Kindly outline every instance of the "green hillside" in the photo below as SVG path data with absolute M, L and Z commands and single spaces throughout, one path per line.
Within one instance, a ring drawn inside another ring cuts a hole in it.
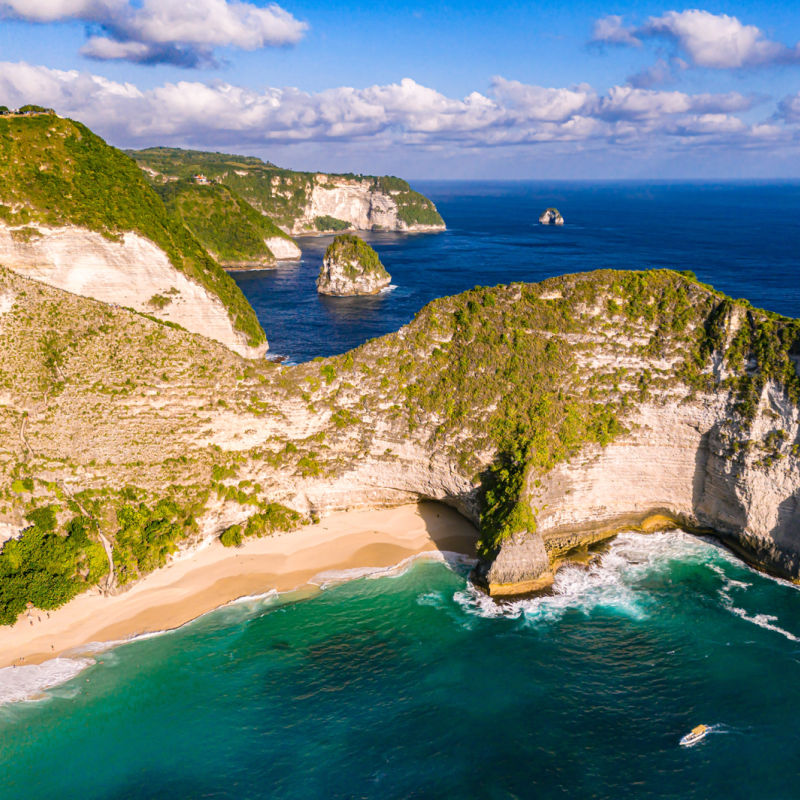
M 24 226 L 33 221 L 55 226 L 69 224 L 88 228 L 114 239 L 127 231 L 135 232 L 149 239 L 164 250 L 174 266 L 218 296 L 226 306 L 235 328 L 245 333 L 253 346 L 266 340 L 253 310 L 235 283 L 208 254 L 181 222 L 168 212 L 162 200 L 133 161 L 122 152 L 110 146 L 80 123 L 48 114 L 30 117 L 0 117 L 0 218 L 11 225 Z
M 267 217 L 260 213 L 228 187 L 218 184 L 201 185 L 189 180 L 181 180 L 161 185 L 157 188 L 168 209 L 179 217 L 205 248 L 224 266 L 260 263 L 273 264 L 276 258 L 265 243 L 265 239 L 276 237 L 292 240 Z
M 336 237 L 326 250 L 325 255 L 325 261 L 332 260 L 345 266 L 344 272 L 350 279 L 355 279 L 362 273 L 373 273 L 382 278 L 390 278 L 389 274 L 380 260 L 376 251 L 359 237 L 351 234 L 343 234 Z
M 149 175 L 155 183 L 162 182 L 167 178 L 190 178 L 200 173 L 210 180 L 225 184 L 282 227 L 291 228 L 309 202 L 316 179 L 316 173 L 287 170 L 253 157 L 171 148 L 158 147 L 128 152 Z M 421 194 L 413 190 L 405 180 L 391 176 L 377 177 L 347 173 L 330 176 L 364 183 L 371 190 L 390 194 L 398 207 L 398 215 L 407 225 L 445 225 L 433 203 Z M 320 230 L 319 225 L 313 224 L 309 230 Z M 328 229 L 334 230 L 342 228 L 334 224 Z

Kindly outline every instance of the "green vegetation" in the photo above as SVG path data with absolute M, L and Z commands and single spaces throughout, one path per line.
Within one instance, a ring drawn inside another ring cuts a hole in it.
M 284 228 L 291 229 L 306 212 L 310 202 L 313 188 L 321 182 L 316 173 L 286 170 L 253 157 L 170 148 L 158 147 L 128 152 L 141 167 L 154 173 L 151 178 L 156 184 L 175 179 L 189 179 L 201 173 L 211 180 L 226 185 L 258 210 Z M 335 179 L 359 182 L 369 190 L 391 194 L 398 207 L 398 217 L 408 225 L 426 225 L 443 226 L 443 221 L 432 202 L 411 188 L 406 181 L 392 176 L 376 177 L 347 173 L 327 176 L 322 180 Z M 313 219 L 308 230 L 325 231 L 344 230 L 352 226 L 333 217 L 324 216 Z
M 318 216 L 314 219 L 314 223 L 316 230 L 321 232 L 332 231 L 342 231 L 353 227 L 347 222 L 328 215 L 323 216 Z
M 275 259 L 264 240 L 276 237 L 292 240 L 267 217 L 257 211 L 231 189 L 221 184 L 201 185 L 188 180 L 180 180 L 156 186 L 168 209 L 179 218 L 201 243 L 222 265 L 253 264 L 273 264 Z
M 380 260 L 376 251 L 360 238 L 352 234 L 341 234 L 336 236 L 326 250 L 325 255 L 325 260 L 331 260 L 338 264 L 343 265 L 345 274 L 349 278 L 354 279 L 365 273 L 375 274 L 381 277 L 390 277 Z
M 29 117 L 7 116 L 0 119 L 0 219 L 13 226 L 26 226 L 32 221 L 56 226 L 68 224 L 85 227 L 115 239 L 127 231 L 133 231 L 151 240 L 165 251 L 172 264 L 219 297 L 227 308 L 235 328 L 245 333 L 253 346 L 263 342 L 265 337 L 254 312 L 236 284 L 205 251 L 184 225 L 169 214 L 160 198 L 131 159 L 105 142 L 80 123 L 47 114 Z
M 23 532 L 19 539 L 7 541 L 0 553 L 0 624 L 13 624 L 29 603 L 42 611 L 58 608 L 89 587 L 98 583 L 108 570 L 108 563 L 102 545 L 91 539 L 95 524 L 84 516 L 74 516 L 64 527 L 63 531 L 57 531 L 56 508 L 49 506 L 35 509 L 27 515 L 32 526 Z
M 165 564 L 168 555 L 176 550 L 178 542 L 196 529 L 196 523 L 191 508 L 185 508 L 173 500 L 163 499 L 150 508 L 144 502 L 137 505 L 123 505 L 117 512 L 118 529 L 115 534 L 113 553 L 118 583 L 122 585 Z
M 225 530 L 220 537 L 221 542 L 225 547 L 240 546 L 246 538 L 255 537 L 259 538 L 270 535 L 276 532 L 290 531 L 305 521 L 300 513 L 279 503 L 268 503 L 262 511 L 249 517 L 244 525 L 234 525 Z

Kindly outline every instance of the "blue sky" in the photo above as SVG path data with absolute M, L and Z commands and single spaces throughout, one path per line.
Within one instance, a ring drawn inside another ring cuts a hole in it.
M 800 14 L 787 3 L 746 2 L 683 7 L 669 3 L 541 2 L 350 2 L 345 5 L 315 0 L 285 0 L 278 5 L 251 0 L 0 0 L 0 103 L 42 102 L 83 121 L 118 146 L 179 145 L 252 153 L 294 168 L 396 173 L 411 177 L 587 178 L 800 177 Z

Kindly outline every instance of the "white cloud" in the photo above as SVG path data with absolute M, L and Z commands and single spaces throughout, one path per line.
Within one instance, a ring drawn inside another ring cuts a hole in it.
M 705 10 L 694 9 L 682 11 L 670 11 L 658 17 L 651 17 L 642 26 L 625 26 L 621 17 L 613 16 L 597 20 L 594 29 L 594 41 L 615 44 L 640 46 L 644 39 L 665 38 L 672 41 L 678 50 L 686 55 L 690 63 L 696 66 L 718 69 L 729 69 L 758 66 L 800 59 L 800 51 L 769 39 L 757 26 L 744 24 L 736 17 L 725 14 L 714 14 Z
M 634 46 L 641 46 L 641 40 L 636 37 L 632 29 L 625 26 L 622 16 L 616 15 L 609 15 L 595 21 L 593 28 L 592 41 Z
M 292 88 L 255 90 L 222 82 L 211 84 L 186 80 L 145 89 L 79 71 L 63 71 L 21 63 L 0 63 L 0 102 L 13 107 L 28 102 L 41 103 L 82 121 L 119 146 L 165 144 L 211 147 L 245 146 L 267 151 L 274 146 L 297 146 L 307 143 L 318 147 L 360 144 L 373 150 L 440 149 L 450 152 L 525 146 L 624 148 L 649 148 L 676 137 L 731 144 L 773 140 L 780 125 L 749 126 L 735 115 L 752 107 L 753 99 L 735 92 L 724 94 L 692 94 L 615 86 L 602 95 L 586 84 L 562 89 L 541 87 L 497 77 L 487 93 L 473 92 L 462 99 L 452 98 L 407 78 L 395 83 L 360 88 L 342 87 L 311 93 Z M 794 99 L 800 117 L 800 101 Z
M 91 36 L 81 51 L 85 56 L 102 60 L 126 60 L 138 63 L 170 63 L 190 67 L 214 63 L 213 50 L 218 47 L 233 47 L 250 50 L 297 43 L 308 27 L 274 2 L 264 8 L 236 0 L 146 0 L 134 6 L 129 0 L 0 0 L 0 13 L 7 17 L 37 23 L 77 20 L 99 27 L 104 34 Z

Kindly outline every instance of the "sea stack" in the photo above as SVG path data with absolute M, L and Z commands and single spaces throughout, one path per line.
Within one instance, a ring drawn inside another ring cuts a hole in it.
M 548 225 L 552 224 L 559 225 L 564 225 L 564 219 L 558 209 L 553 207 L 548 208 L 540 215 L 539 220 L 540 224 Z
M 382 264 L 375 250 L 360 238 L 351 234 L 344 234 L 336 237 L 326 250 L 322 266 L 316 282 L 318 293 L 335 296 L 375 295 L 391 283 L 391 277 Z

